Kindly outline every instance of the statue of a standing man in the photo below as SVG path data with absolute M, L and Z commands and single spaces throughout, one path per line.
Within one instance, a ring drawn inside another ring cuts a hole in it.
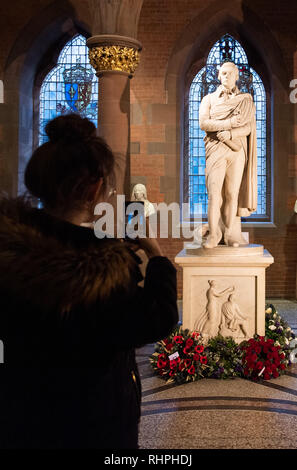
M 237 66 L 231 62 L 225 62 L 219 69 L 219 79 L 221 84 L 215 92 L 204 97 L 200 105 L 199 118 L 200 128 L 206 132 L 205 140 L 206 168 L 206 185 L 208 193 L 208 215 L 209 235 L 203 247 L 212 248 L 218 245 L 223 236 L 226 245 L 235 247 L 247 244 L 241 233 L 241 216 L 247 217 L 257 209 L 257 153 L 255 107 L 252 96 L 247 93 L 241 93 L 235 84 L 240 75 Z

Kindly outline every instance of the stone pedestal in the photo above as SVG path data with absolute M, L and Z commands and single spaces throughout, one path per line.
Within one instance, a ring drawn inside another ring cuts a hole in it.
M 225 336 L 231 336 L 238 342 L 251 338 L 254 334 L 265 335 L 265 269 L 274 262 L 273 257 L 260 245 L 249 245 L 236 248 L 220 245 L 212 249 L 205 249 L 201 247 L 196 249 L 184 249 L 175 257 L 175 262 L 183 267 L 183 327 L 200 332 L 205 340 L 218 334 Z

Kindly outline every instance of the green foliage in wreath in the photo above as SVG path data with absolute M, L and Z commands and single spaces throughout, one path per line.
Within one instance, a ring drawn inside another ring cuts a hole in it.
M 208 364 L 208 368 L 205 372 L 207 377 L 221 379 L 232 378 L 242 376 L 243 372 L 242 361 L 242 351 L 239 345 L 234 340 L 232 337 L 224 337 L 219 335 L 210 339 L 205 350 L 205 353 L 207 357 Z
M 294 333 L 289 325 L 278 313 L 275 307 L 271 304 L 266 306 L 265 315 L 265 335 L 267 339 L 273 339 L 275 346 L 280 346 L 288 359 L 291 351 L 294 348 L 290 346 L 290 343 L 295 337 Z

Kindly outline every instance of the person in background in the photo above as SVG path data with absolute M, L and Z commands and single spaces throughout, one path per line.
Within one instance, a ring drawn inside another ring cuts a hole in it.
M 138 239 L 138 246 L 144 250 L 149 259 L 143 289 L 138 285 L 142 278 L 139 268 L 139 258 L 128 242 L 115 239 L 98 239 L 90 228 L 80 224 L 92 222 L 96 203 L 107 201 L 112 191 L 114 156 L 104 141 L 96 136 L 95 126 L 88 120 L 75 115 L 59 116 L 48 123 L 45 130 L 50 140 L 35 150 L 25 170 L 25 183 L 31 195 L 41 200 L 43 209 L 34 208 L 29 198 L 3 198 L 0 202 L 0 337 L 4 345 L 5 361 L 0 370 L 0 448 L 98 448 L 109 449 L 138 448 L 138 425 L 140 417 L 141 386 L 135 358 L 135 348 L 160 340 L 170 333 L 178 321 L 176 286 L 176 270 L 170 261 L 164 257 L 155 239 Z

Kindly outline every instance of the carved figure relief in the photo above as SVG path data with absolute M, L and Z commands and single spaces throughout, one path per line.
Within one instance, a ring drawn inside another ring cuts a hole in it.
M 197 318 L 194 325 L 195 331 L 201 332 L 203 336 L 212 337 L 221 334 L 224 336 L 241 337 L 246 338 L 249 336 L 248 331 L 248 318 L 241 311 L 234 299 L 235 286 L 231 286 L 221 290 L 218 289 L 218 283 L 214 280 L 208 280 L 209 286 L 206 292 L 207 303 L 204 313 Z M 227 301 L 226 299 L 224 303 L 224 296 L 229 293 L 230 294 Z
M 247 332 L 248 326 L 248 319 L 240 310 L 239 306 L 234 300 L 234 296 L 235 295 L 231 294 L 226 302 L 222 306 L 222 312 L 221 319 L 220 332 L 223 336 L 227 336 L 230 332 L 240 334 L 242 330 L 245 338 L 249 337 Z

